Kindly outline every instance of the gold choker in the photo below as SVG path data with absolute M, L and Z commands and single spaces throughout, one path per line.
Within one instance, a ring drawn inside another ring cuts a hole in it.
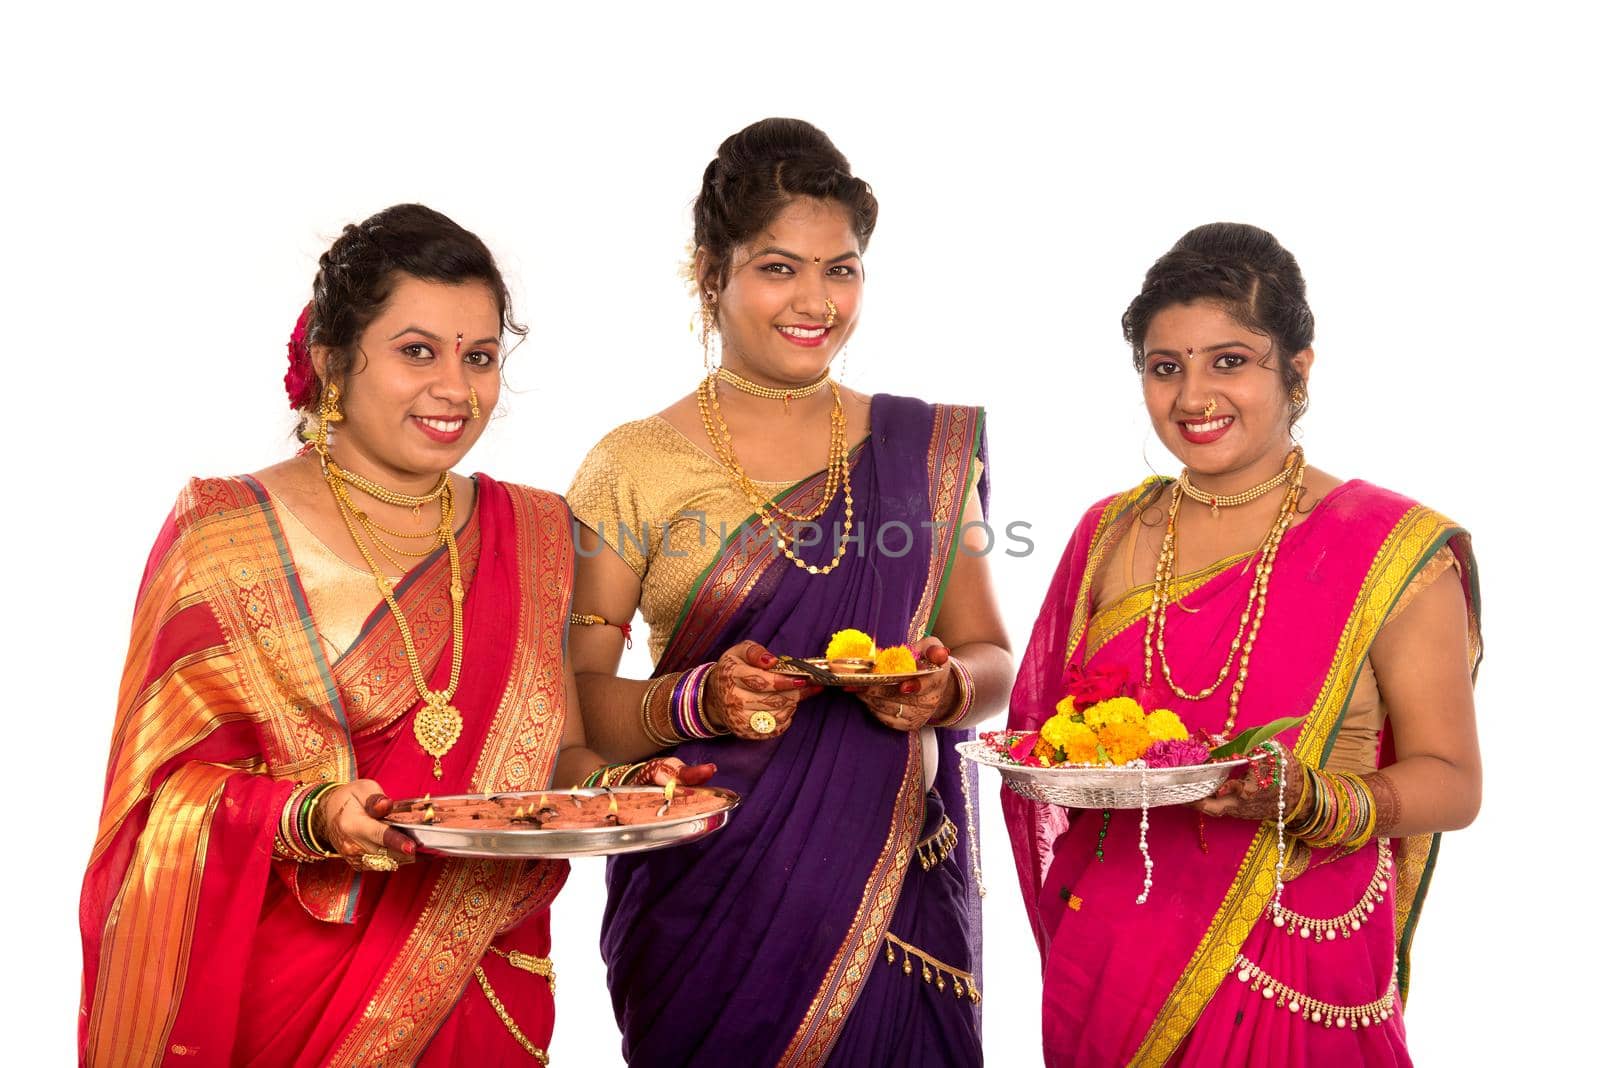
M 1255 500 L 1288 481 L 1303 461 L 1303 452 L 1296 446 L 1286 459 L 1283 468 L 1273 477 L 1240 493 L 1225 495 L 1212 494 L 1195 487 L 1189 479 L 1187 468 L 1178 477 L 1178 486 L 1184 496 L 1210 507 L 1214 517 L 1220 508 L 1238 506 Z
M 800 387 L 779 389 L 760 385 L 749 380 L 724 367 L 718 367 L 717 377 L 741 392 L 764 399 L 783 400 L 787 414 L 790 399 L 805 399 L 820 392 L 829 382 L 829 372 L 825 371 L 821 377 L 811 383 Z

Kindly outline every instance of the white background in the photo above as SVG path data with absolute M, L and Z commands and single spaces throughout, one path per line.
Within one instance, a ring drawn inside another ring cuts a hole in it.
M 1418 940 L 1408 1027 L 1419 1063 L 1551 1063 L 1576 1040 L 1594 947 L 1586 807 L 1570 806 L 1559 754 L 1587 755 L 1592 712 L 1592 439 L 1581 432 L 1595 402 L 1593 173 L 1579 147 L 1594 140 L 1587 33 L 1550 6 L 1099 4 L 1089 13 L 1008 5 L 576 5 L 560 14 L 528 5 L 282 4 L 187 9 L 63 5 L 6 20 L 3 249 L 11 443 L 4 766 L 13 780 L 7 895 L 6 1046 L 14 1064 L 68 1064 L 78 989 L 77 887 L 91 843 L 132 601 L 149 543 L 186 476 L 258 470 L 289 452 L 283 343 L 308 293 L 315 258 L 342 225 L 403 199 L 427 202 L 480 234 L 500 256 L 533 334 L 509 363 L 512 390 L 468 468 L 562 490 L 592 440 L 692 389 L 701 360 L 687 330 L 693 307 L 677 275 L 701 171 L 724 135 L 767 114 L 801 115 L 828 131 L 882 198 L 881 224 L 869 253 L 869 310 L 851 348 L 851 385 L 989 406 L 995 522 L 1031 521 L 1039 551 L 1027 560 L 993 559 L 1006 618 L 1019 653 L 1067 530 L 1088 503 L 1170 463 L 1146 425 L 1117 320 L 1148 264 L 1192 224 L 1230 218 L 1271 228 L 1302 261 L 1319 325 L 1305 440 L 1313 463 L 1416 495 L 1471 528 L 1482 565 L 1488 658 L 1479 689 L 1487 783 L 1482 817 L 1447 840 Z M 1023 918 L 996 807 L 986 813 L 986 1048 L 996 1064 L 1039 1064 L 1037 957 Z M 559 1012 L 553 1053 L 557 1066 L 620 1063 L 597 951 L 601 865 L 581 862 L 556 906 Z

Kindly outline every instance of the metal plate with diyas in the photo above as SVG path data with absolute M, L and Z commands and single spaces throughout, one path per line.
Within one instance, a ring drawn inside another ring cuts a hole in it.
M 820 685 L 832 687 L 889 685 L 933 675 L 940 671 L 938 666 L 927 666 L 911 672 L 893 673 L 872 673 L 872 661 L 863 659 L 828 659 L 823 657 L 803 658 L 780 656 L 771 671 L 776 674 L 807 678 Z
M 529 809 L 544 800 L 560 803 L 573 797 L 603 810 L 612 796 L 647 794 L 653 799 L 665 800 L 662 786 L 642 786 L 491 794 L 441 795 L 397 801 L 388 822 L 415 840 L 422 851 L 451 856 L 511 859 L 552 859 L 603 856 L 652 850 L 683 844 L 713 833 L 725 825 L 742 798 L 734 791 L 712 786 L 676 787 L 674 805 L 681 809 L 685 796 L 714 797 L 717 802 L 713 808 L 679 816 L 669 807 L 665 816 L 614 826 L 572 827 L 474 827 L 471 821 L 424 823 L 393 818 L 423 811 L 430 804 L 437 810 L 453 801 L 495 801 L 499 810 L 487 818 L 507 821 L 519 808 Z
M 1140 809 L 1185 804 L 1211 796 L 1234 770 L 1251 762 L 1245 757 L 1212 763 L 1177 767 L 1155 768 L 1121 766 L 1097 767 L 1084 766 L 1030 767 L 1010 762 L 980 739 L 957 743 L 956 749 L 963 758 L 999 771 L 1006 786 L 1025 798 L 1067 808 Z

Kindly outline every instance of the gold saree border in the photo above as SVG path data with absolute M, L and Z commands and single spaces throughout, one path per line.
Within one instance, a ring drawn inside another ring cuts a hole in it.
M 1069 663 L 1086 633 L 1092 610 L 1092 582 L 1112 541 L 1109 535 L 1113 527 L 1134 507 L 1142 504 L 1153 491 L 1158 493 L 1168 483 L 1157 476 L 1150 476 L 1138 485 L 1115 498 L 1103 509 L 1091 536 L 1084 572 L 1074 605 L 1073 615 L 1069 627 L 1063 666 Z
M 1091 616 L 1084 634 L 1085 660 L 1091 659 L 1100 649 L 1129 627 L 1137 623 L 1147 616 L 1155 585 L 1151 583 L 1130 588 L 1115 602 Z M 1226 558 L 1198 571 L 1180 576 L 1174 581 L 1175 599 L 1181 600 L 1223 572 L 1254 555 L 1253 551 Z
M 93 1068 L 157 1064 L 163 1061 L 166 1043 L 180 1007 L 203 880 L 211 823 L 233 767 L 191 762 L 169 776 L 152 800 L 146 833 L 142 834 L 103 929 L 103 948 L 96 981 L 96 996 L 88 1028 L 85 1063 Z
M 853 1005 L 863 988 L 879 953 L 879 947 L 897 904 L 923 818 L 923 770 L 920 737 L 908 732 L 906 761 L 883 847 L 869 877 L 853 921 L 822 982 L 778 1064 L 780 1068 L 821 1065 L 827 1058 Z
M 1347 706 L 1361 664 L 1377 634 L 1416 568 L 1436 551 L 1442 536 L 1452 532 L 1448 519 L 1418 504 L 1407 511 L 1390 531 L 1374 557 L 1337 642 L 1329 671 L 1294 748 L 1297 757 L 1320 765 Z M 1263 823 L 1248 849 L 1230 887 L 1197 948 L 1130 1061 L 1130 1066 L 1157 1066 L 1166 1063 L 1190 1031 L 1234 963 L 1239 950 L 1271 899 L 1275 878 L 1275 830 Z
M 961 525 L 967 495 L 977 470 L 974 461 L 984 422 L 984 413 L 981 407 L 934 405 L 933 426 L 927 458 L 928 485 L 933 538 L 923 594 L 908 626 L 907 642 L 912 643 L 927 635 L 941 608 L 946 585 L 960 548 Z
M 394 1066 L 411 1064 L 419 1058 L 461 995 L 495 935 L 548 902 L 548 894 L 534 892 L 561 868 L 548 863 L 518 864 L 484 860 L 443 860 L 425 907 L 362 1014 L 327 1064 L 331 1066 Z M 568 510 L 559 496 L 523 487 L 504 485 L 512 500 L 520 578 L 519 641 L 505 690 L 485 738 L 472 783 L 477 792 L 492 793 L 547 783 L 559 751 L 566 708 L 562 650 L 575 561 Z

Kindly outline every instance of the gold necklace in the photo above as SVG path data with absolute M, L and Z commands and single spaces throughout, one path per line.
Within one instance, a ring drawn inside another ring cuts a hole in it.
M 827 574 L 836 568 L 846 555 L 853 522 L 853 499 L 850 479 L 846 420 L 841 393 L 838 386 L 830 381 L 834 403 L 831 419 L 829 453 L 824 490 L 819 505 L 805 514 L 791 512 L 763 496 L 739 463 L 731 439 L 731 434 L 721 413 L 716 391 L 716 375 L 708 375 L 697 388 L 697 400 L 704 428 L 719 461 L 729 473 L 736 488 L 745 494 L 765 527 L 772 532 L 776 546 L 795 566 L 814 575 Z M 780 520 L 784 517 L 801 524 L 813 521 L 825 512 L 841 487 L 843 492 L 844 508 L 843 532 L 838 551 L 827 565 L 810 564 L 792 551 L 793 538 L 783 532 Z
M 764 399 L 783 400 L 786 415 L 788 413 L 790 400 L 807 398 L 816 394 L 829 382 L 829 372 L 825 371 L 821 377 L 811 383 L 801 387 L 780 389 L 763 386 L 742 377 L 721 365 L 717 371 L 717 377 L 743 392 Z
M 1305 463 L 1300 449 L 1292 451 L 1286 469 L 1292 477 L 1275 521 L 1255 554 L 1255 569 L 1247 600 L 1225 661 L 1214 683 L 1195 693 L 1189 693 L 1175 681 L 1165 653 L 1165 633 L 1175 577 L 1176 521 L 1184 493 L 1174 490 L 1147 616 L 1144 643 L 1144 684 L 1150 686 L 1155 661 L 1159 659 L 1163 676 L 1174 694 L 1183 700 L 1200 701 L 1212 696 L 1230 676 L 1237 658 L 1239 671 L 1230 692 L 1227 718 L 1222 733 L 1230 737 L 1237 719 L 1240 700 L 1248 677 L 1249 660 L 1266 610 L 1268 581 L 1283 535 L 1287 531 L 1303 486 Z
M 396 493 L 345 471 L 333 462 L 325 447 L 318 450 L 322 459 L 324 476 L 351 537 L 366 562 L 400 632 L 412 678 L 423 704 L 413 719 L 413 732 L 423 751 L 434 758 L 433 772 L 436 779 L 442 778 L 442 758 L 454 745 L 463 730 L 463 716 L 450 702 L 458 686 L 464 646 L 464 594 L 458 549 L 454 535 L 453 493 L 447 472 L 442 475 L 440 485 L 423 499 Z M 451 572 L 452 644 L 449 682 L 443 690 L 431 690 L 423 672 L 411 628 L 394 594 L 394 586 L 378 566 L 359 534 L 358 512 L 350 503 L 341 481 L 366 491 L 368 486 L 377 491 L 370 494 L 381 501 L 419 508 L 428 500 L 439 499 L 442 512 L 437 534 L 447 548 Z
M 325 473 L 330 470 L 344 482 L 382 502 L 396 506 L 411 508 L 415 514 L 425 505 L 441 498 L 449 485 L 449 471 L 442 473 L 438 484 L 428 493 L 420 495 L 409 495 L 390 490 L 353 472 L 347 470 L 334 463 L 324 447 L 319 451 L 324 461 Z
M 1297 447 L 1292 449 L 1281 470 L 1271 478 L 1240 493 L 1228 495 L 1217 495 L 1200 490 L 1191 483 L 1187 467 L 1182 471 L 1178 480 L 1179 487 L 1184 495 L 1202 504 L 1208 504 L 1214 518 L 1218 515 L 1219 508 L 1236 506 L 1254 501 L 1287 481 L 1295 472 L 1297 455 L 1303 461 L 1303 452 Z

